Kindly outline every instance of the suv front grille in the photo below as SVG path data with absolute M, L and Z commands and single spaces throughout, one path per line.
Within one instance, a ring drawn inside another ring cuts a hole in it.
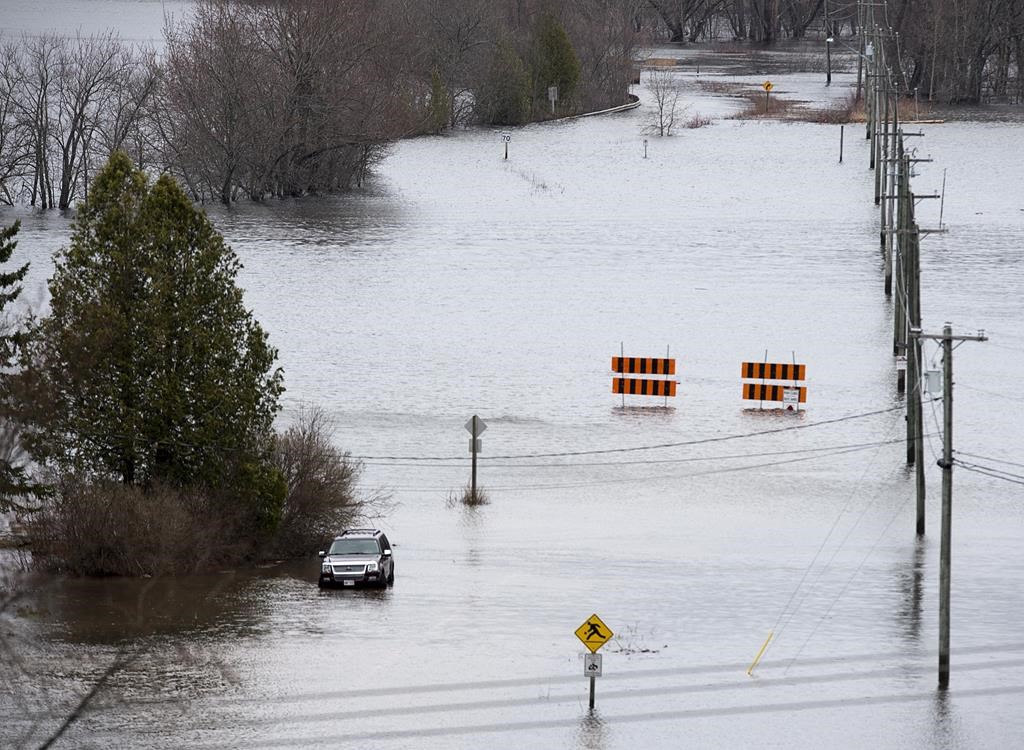
M 337 574 L 354 573 L 361 574 L 365 573 L 365 565 L 333 565 L 333 572 Z

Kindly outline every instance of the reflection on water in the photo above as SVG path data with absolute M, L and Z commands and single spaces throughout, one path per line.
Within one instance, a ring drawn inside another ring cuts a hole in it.
M 933 723 L 932 741 L 930 746 L 936 750 L 959 750 L 973 745 L 963 734 L 959 719 L 954 696 L 947 690 L 936 689 L 932 705 Z
M 918 537 L 914 540 L 912 559 L 898 571 L 898 577 L 901 599 L 900 605 L 896 610 L 896 618 L 906 639 L 911 647 L 921 648 L 922 624 L 923 588 L 925 569 L 925 551 L 929 546 L 926 539 Z
M 580 750 L 607 750 L 610 746 L 610 728 L 603 719 L 599 710 L 596 706 L 594 710 L 589 710 L 579 719 L 579 726 L 576 734 L 574 746 Z

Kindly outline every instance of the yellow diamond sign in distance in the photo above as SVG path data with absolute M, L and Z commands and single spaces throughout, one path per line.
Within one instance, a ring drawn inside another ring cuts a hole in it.
M 592 653 L 596 653 L 599 649 L 609 641 L 614 634 L 602 621 L 597 614 L 592 614 L 574 633 L 579 639 Z
M 766 92 L 770 92 L 773 88 L 773 84 L 769 81 L 765 81 L 762 85 L 762 87 Z

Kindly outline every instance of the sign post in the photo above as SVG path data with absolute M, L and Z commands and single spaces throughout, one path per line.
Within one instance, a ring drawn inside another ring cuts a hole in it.
M 481 449 L 482 443 L 479 437 L 487 427 L 486 423 L 474 414 L 464 427 L 470 432 L 471 436 L 469 445 L 472 456 L 471 483 L 471 492 L 474 499 L 476 495 L 477 455 Z
M 553 116 L 555 113 L 555 105 L 558 100 L 558 85 L 549 86 L 547 91 L 549 100 L 551 104 L 551 112 Z
M 767 114 L 769 110 L 769 102 L 770 92 L 773 88 L 773 84 L 769 81 L 766 80 L 762 85 L 766 95 L 765 104 L 765 113 Z
M 506 132 L 505 132 L 500 135 L 504 143 L 504 159 L 507 160 L 508 158 L 508 153 L 509 143 L 511 139 L 511 134 Z
M 596 614 L 592 614 L 575 632 L 578 639 L 592 652 L 585 656 L 584 673 L 590 679 L 589 702 L 589 708 L 593 710 L 595 703 L 596 677 L 602 676 L 603 668 L 601 655 L 596 652 L 610 640 L 614 634 Z

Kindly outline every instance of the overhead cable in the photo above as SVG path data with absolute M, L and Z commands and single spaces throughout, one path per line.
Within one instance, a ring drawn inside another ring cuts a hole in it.
M 804 424 L 794 425 L 749 433 L 741 433 L 683 441 L 629 447 L 555 452 L 497 455 L 489 457 L 496 460 L 513 460 L 533 458 L 548 458 L 591 455 L 602 455 L 666 449 L 757 437 L 835 424 L 903 410 L 903 405 Z M 359 460 L 392 461 L 445 461 L 462 460 L 464 456 L 420 456 L 352 455 L 351 458 Z

